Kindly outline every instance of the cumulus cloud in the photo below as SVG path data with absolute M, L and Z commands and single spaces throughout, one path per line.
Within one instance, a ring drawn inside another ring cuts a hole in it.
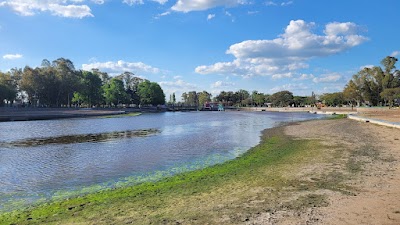
M 7 54 L 3 56 L 3 59 L 12 60 L 18 59 L 23 57 L 23 55 L 19 54 Z
M 9 7 L 18 14 L 24 16 L 32 16 L 40 12 L 49 12 L 53 15 L 62 17 L 75 18 L 93 17 L 91 10 L 88 5 L 80 4 L 84 1 L 70 0 L 7 0 L 0 3 L 0 7 Z M 96 0 L 99 5 L 101 1 Z
M 214 14 L 210 14 L 207 16 L 207 20 L 211 20 L 211 19 L 215 18 L 216 15 Z
M 249 0 L 178 0 L 174 6 L 173 5 L 172 10 L 177 11 L 184 12 L 197 11 L 201 11 L 217 7 L 233 7 L 239 5 L 247 4 Z
M 161 72 L 160 68 L 153 67 L 142 62 L 126 62 L 122 60 L 120 60 L 116 62 L 112 61 L 104 62 L 95 62 L 88 64 L 83 64 L 82 67 L 83 70 L 87 70 L 89 71 L 93 69 L 98 69 L 101 71 L 106 72 L 112 75 L 115 75 L 120 74 L 127 71 L 139 75 L 145 73 L 149 73 L 156 74 Z
M 390 56 L 393 57 L 395 57 L 399 55 L 400 53 L 400 51 L 396 51 L 392 52 Z
M 271 40 L 247 40 L 230 46 L 226 53 L 234 56 L 236 58 L 231 62 L 218 62 L 212 65 L 203 65 L 196 67 L 195 72 L 202 74 L 229 74 L 240 75 L 245 77 L 254 76 L 271 76 L 275 74 L 282 74 L 309 67 L 306 61 L 316 57 L 323 57 L 340 53 L 369 40 L 365 37 L 358 34 L 358 26 L 352 22 L 342 23 L 330 23 L 325 26 L 324 35 L 320 35 L 312 32 L 313 28 L 315 27 L 315 23 L 308 23 L 302 20 L 292 20 L 286 28 L 284 33 Z
M 336 73 L 333 73 L 329 74 L 324 74 L 319 77 L 317 77 L 313 78 L 313 82 L 316 83 L 334 83 L 340 80 L 343 77 L 340 74 Z
M 212 84 L 211 85 L 212 88 L 223 88 L 230 87 L 235 85 L 235 83 L 231 82 L 222 81 L 218 81 Z

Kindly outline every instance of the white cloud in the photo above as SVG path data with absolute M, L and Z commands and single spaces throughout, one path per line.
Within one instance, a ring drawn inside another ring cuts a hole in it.
M 288 6 L 294 3 L 293 1 L 281 2 L 280 4 L 276 2 L 272 1 L 268 1 L 264 3 L 266 4 L 264 5 L 269 6 Z
M 315 76 L 312 74 L 301 74 L 299 77 L 292 79 L 296 81 L 301 80 L 306 80 L 313 79 Z
M 162 13 L 155 16 L 155 17 L 153 18 L 158 19 L 164 16 L 170 15 L 171 12 L 169 11 Z
M 3 59 L 12 60 L 19 59 L 23 57 L 23 55 L 19 54 L 7 54 L 3 56 Z
M 340 74 L 336 73 L 332 73 L 330 74 L 324 74 L 320 76 L 322 77 L 317 77 L 313 78 L 313 82 L 316 83 L 334 83 L 340 80 L 343 77 Z
M 400 53 L 400 51 L 396 51 L 392 52 L 390 56 L 393 57 L 395 57 L 399 55 Z
M 179 80 L 171 81 L 167 81 L 159 82 L 160 85 L 171 89 L 171 88 L 179 90 L 183 89 L 184 90 L 189 90 L 197 88 L 198 87 L 194 84 L 188 83 L 182 80 L 183 79 L 177 79 Z
M 174 76 L 173 79 L 177 80 L 182 78 L 182 76 L 177 75 L 179 76 Z
M 272 79 L 279 79 L 286 78 L 290 78 L 294 75 L 290 72 L 286 72 L 288 73 L 282 73 L 274 74 L 272 75 Z
M 130 6 L 138 5 L 142 5 L 144 4 L 144 0 L 125 0 L 121 1 L 125 4 L 126 4 Z M 152 0 L 150 1 L 156 2 L 163 5 L 164 4 L 169 1 L 167 0 Z
M 283 34 L 272 40 L 247 40 L 230 46 L 226 53 L 234 56 L 236 58 L 231 62 L 219 62 L 208 66 L 204 65 L 196 67 L 195 72 L 202 74 L 229 74 L 240 75 L 245 77 L 254 76 L 270 76 L 282 74 L 301 69 L 308 68 L 306 61 L 316 57 L 322 57 L 337 54 L 365 42 L 367 38 L 356 33 L 358 26 L 353 23 L 330 23 L 325 26 L 324 35 L 317 35 L 311 31 L 315 27 L 315 23 L 307 23 L 301 19 L 295 21 L 290 21 Z
M 144 1 L 142 0 L 123 0 L 123 4 L 124 3 L 130 6 L 141 4 L 144 4 Z
M 197 89 L 197 85 L 186 82 L 181 79 L 177 79 L 173 81 L 165 81 L 159 82 L 159 84 L 162 88 L 166 96 L 173 95 L 171 94 L 175 93 L 177 101 L 181 101 L 179 100 L 183 92 L 196 91 Z
M 212 88 L 219 88 L 230 87 L 235 85 L 235 83 L 231 82 L 222 81 L 218 81 L 212 84 L 211 85 Z
M 164 4 L 169 1 L 167 0 L 151 0 L 154 2 L 158 2 L 158 3 L 163 5 Z
M 46 0 L 8 0 L 0 3 L 0 8 L 1 6 L 5 7 L 5 6 L 9 7 L 13 10 L 18 14 L 24 16 L 32 16 L 40 12 L 49 12 L 53 15 L 59 16 L 61 17 L 76 18 L 93 17 L 93 15 L 89 6 L 80 4 L 84 1 L 74 0 L 52 0 L 54 1 Z
M 210 14 L 207 16 L 207 20 L 211 20 L 211 19 L 215 18 L 216 15 L 214 14 Z
M 99 69 L 101 71 L 106 72 L 112 75 L 117 75 L 127 71 L 139 75 L 145 73 L 149 73 L 156 74 L 161 72 L 162 71 L 158 68 L 148 65 L 141 62 L 126 62 L 122 60 L 120 60 L 116 62 L 111 61 L 105 62 L 95 62 L 88 64 L 83 64 L 81 69 L 89 71 L 95 68 Z
M 293 1 L 288 1 L 287 2 L 283 2 L 282 1 L 281 6 L 287 6 L 293 4 Z
M 93 3 L 101 5 L 102 3 L 103 5 L 105 1 L 103 0 L 91 0 Z
M 233 7 L 239 5 L 247 4 L 249 0 L 178 0 L 174 6 L 173 5 L 172 10 L 177 11 L 184 12 L 197 11 L 201 11 L 217 7 Z
M 305 91 L 307 91 L 311 89 L 306 85 L 302 83 L 298 83 L 292 84 L 294 83 L 288 83 L 290 84 L 286 84 L 279 86 L 275 87 L 271 89 L 270 90 L 271 93 L 275 93 L 277 92 L 286 90 L 292 92 L 296 92 L 303 91 L 302 94 Z
M 279 5 L 275 2 L 271 1 L 267 1 L 265 4 L 265 5 L 270 6 L 276 6 Z

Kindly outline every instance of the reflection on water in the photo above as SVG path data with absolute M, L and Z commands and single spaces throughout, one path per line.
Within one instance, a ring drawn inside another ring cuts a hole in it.
M 129 138 L 138 137 L 143 137 L 159 133 L 159 130 L 155 129 L 147 129 L 143 130 L 133 130 L 123 131 L 117 132 L 117 131 L 105 133 L 91 134 L 68 135 L 64 136 L 55 137 L 39 138 L 35 138 L 15 141 L 13 142 L 0 142 L 0 147 L 30 147 L 42 145 L 53 144 L 68 144 L 88 142 L 100 142 L 107 141 L 115 139 Z
M 36 121 L 1 123 L 0 128 L 0 160 L 0 210 L 7 210 L 13 207 L 49 199 L 55 196 L 67 197 L 79 193 L 85 193 L 111 187 L 136 184 L 146 180 L 154 180 L 184 171 L 202 168 L 234 158 L 258 143 L 262 130 L 286 121 L 294 121 L 317 118 L 322 116 L 304 113 L 238 112 L 188 112 L 182 113 L 145 114 L 135 117 L 111 118 L 86 118 L 62 120 Z M 144 132 L 142 137 L 134 139 L 140 132 Z

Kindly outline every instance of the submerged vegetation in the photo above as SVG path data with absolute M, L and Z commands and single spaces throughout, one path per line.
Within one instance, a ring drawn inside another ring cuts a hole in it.
M 314 180 L 299 180 L 294 171 L 309 163 L 327 161 L 325 153 L 319 151 L 322 145 L 318 140 L 298 140 L 284 134 L 284 128 L 278 127 L 266 131 L 260 144 L 236 159 L 210 167 L 165 178 L 157 182 L 146 182 L 135 186 L 118 188 L 111 190 L 106 190 L 70 199 L 57 201 L 32 207 L 27 209 L 0 214 L 0 223 L 11 224 L 76 223 L 107 224 L 124 224 L 128 223 L 139 224 L 181 223 L 182 222 L 203 224 L 208 223 L 238 223 L 246 221 L 250 217 L 255 214 L 282 208 L 301 210 L 310 207 L 325 207 L 328 203 L 325 195 L 309 194 L 311 190 L 326 189 L 343 192 L 347 192 L 347 186 L 342 184 L 343 176 L 328 174 Z M 293 196 L 281 203 L 284 196 L 290 196 L 293 190 L 300 192 L 299 196 Z
M 159 133 L 160 131 L 156 129 L 145 129 L 143 130 L 133 130 L 110 132 L 106 133 L 88 134 L 74 135 L 70 135 L 55 137 L 43 138 L 39 138 L 29 139 L 11 142 L 0 142 L 0 147 L 6 146 L 9 147 L 25 147 L 45 145 L 52 144 L 67 144 L 89 142 L 102 142 L 115 139 L 128 138 L 139 137 L 143 137 Z

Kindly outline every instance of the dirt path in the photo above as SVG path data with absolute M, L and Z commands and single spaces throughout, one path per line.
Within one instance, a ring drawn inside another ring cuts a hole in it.
M 301 139 L 320 139 L 325 146 L 320 150 L 325 152 L 326 161 L 309 165 L 297 171 L 297 175 L 302 180 L 333 180 L 329 185 L 309 193 L 327 195 L 328 203 L 326 207 L 308 207 L 302 210 L 280 210 L 268 215 L 263 215 L 253 220 L 250 224 L 394 224 L 400 224 L 400 130 L 381 126 L 344 119 L 345 120 L 333 120 L 313 121 L 287 126 L 285 130 L 286 134 Z M 300 191 L 292 195 L 301 195 Z

